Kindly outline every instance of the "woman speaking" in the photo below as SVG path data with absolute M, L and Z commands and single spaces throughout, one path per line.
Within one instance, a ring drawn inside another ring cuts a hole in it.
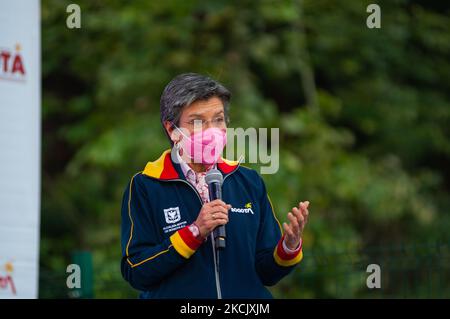
M 224 86 L 210 78 L 199 74 L 190 73 L 177 76 L 165 88 L 160 99 L 160 110 L 161 122 L 170 142 L 171 148 L 167 150 L 156 160 L 148 163 L 143 170 L 132 177 L 124 193 L 122 207 L 122 252 L 121 269 L 124 279 L 141 292 L 140 298 L 273 298 L 266 286 L 272 286 L 292 271 L 302 258 L 302 233 L 308 218 L 308 202 L 301 202 L 287 214 L 288 223 L 283 223 L 283 229 L 276 218 L 263 181 L 255 171 L 222 158 L 221 154 L 226 142 L 228 111 L 231 94 Z M 221 199 L 211 199 L 206 176 L 213 170 L 221 173 Z M 222 226 L 226 227 L 226 248 L 218 249 L 215 243 L 215 229 Z

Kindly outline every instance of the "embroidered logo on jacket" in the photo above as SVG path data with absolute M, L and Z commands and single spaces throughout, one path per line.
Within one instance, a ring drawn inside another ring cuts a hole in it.
M 166 223 L 171 224 L 175 223 L 181 220 L 181 217 L 179 207 L 172 207 L 174 208 L 170 208 L 164 209 L 164 212 Z
M 252 209 L 252 204 L 251 202 L 247 202 L 249 203 L 245 204 L 244 208 L 237 208 L 233 207 L 231 208 L 231 212 L 247 214 L 252 213 L 250 214 L 254 214 L 253 210 Z

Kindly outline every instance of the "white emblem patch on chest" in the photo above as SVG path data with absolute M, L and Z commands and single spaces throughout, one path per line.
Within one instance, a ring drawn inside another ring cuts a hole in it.
M 164 211 L 165 219 L 166 223 L 171 224 L 175 223 L 181 220 L 181 217 L 179 207 L 172 207 L 174 208 L 170 208 L 164 209 Z

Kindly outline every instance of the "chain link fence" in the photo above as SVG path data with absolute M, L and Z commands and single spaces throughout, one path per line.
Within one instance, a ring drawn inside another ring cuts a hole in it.
M 428 243 L 397 245 L 374 247 L 361 250 L 335 249 L 309 251 L 305 249 L 304 259 L 294 272 L 283 280 L 271 290 L 276 298 L 450 298 L 450 241 Z M 138 297 L 138 292 L 131 288 L 121 277 L 118 260 L 111 262 L 110 267 L 94 267 L 91 286 L 93 287 L 92 298 L 134 298 Z M 64 268 L 59 274 L 42 269 L 40 276 L 40 298 L 79 298 L 88 297 L 80 290 L 68 289 L 66 283 L 68 275 Z M 373 272 L 367 272 L 367 267 L 374 264 L 378 265 L 380 270 L 380 288 L 369 288 L 367 284 L 368 278 Z

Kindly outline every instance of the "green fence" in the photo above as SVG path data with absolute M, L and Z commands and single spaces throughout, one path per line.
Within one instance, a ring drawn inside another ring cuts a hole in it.
M 347 250 L 305 251 L 304 258 L 298 269 L 293 275 L 294 281 L 283 281 L 280 288 L 281 291 L 274 290 L 277 296 L 307 297 L 322 298 L 450 298 L 450 242 L 435 242 L 433 243 L 397 245 L 370 248 L 362 250 Z M 368 276 L 373 272 L 367 272 L 367 267 L 372 264 L 379 265 L 381 288 L 368 288 L 367 283 Z
M 429 243 L 398 245 L 375 247 L 360 250 L 350 249 L 305 250 L 304 259 L 295 271 L 271 289 L 275 297 L 280 298 L 450 298 L 450 241 Z M 40 285 L 40 298 L 63 298 L 84 297 L 107 298 L 137 298 L 138 292 L 129 287 L 120 275 L 119 262 L 112 261 L 109 267 L 95 267 L 95 253 L 92 281 L 94 291 L 93 295 L 81 295 L 66 287 L 67 275 L 64 268 L 58 274 L 41 268 Z M 368 288 L 366 282 L 370 273 L 366 271 L 369 264 L 379 265 L 381 288 Z

